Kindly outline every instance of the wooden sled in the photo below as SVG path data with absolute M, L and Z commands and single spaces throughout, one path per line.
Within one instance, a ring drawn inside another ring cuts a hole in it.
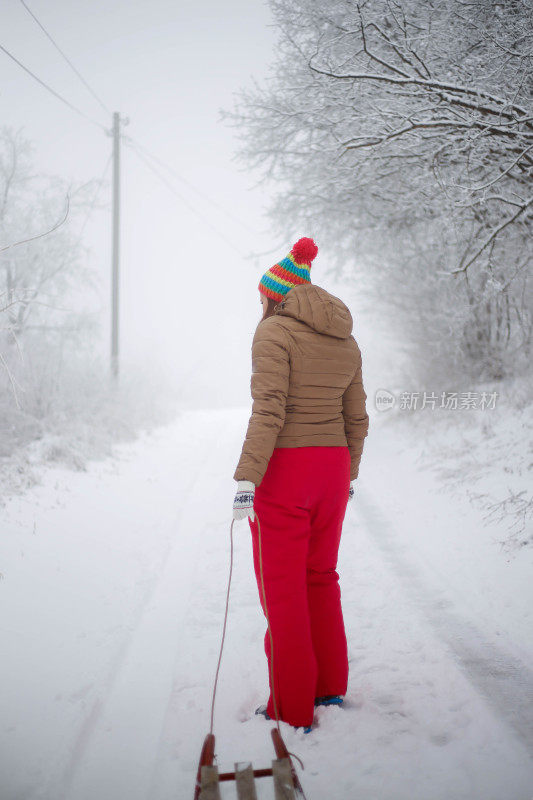
M 208 734 L 205 738 L 201 753 L 198 769 L 194 796 L 194 800 L 217 800 L 221 799 L 219 784 L 223 781 L 236 781 L 237 800 L 257 800 L 255 785 L 255 778 L 273 777 L 276 800 L 305 800 L 305 796 L 292 761 L 281 736 L 277 728 L 273 728 L 271 734 L 277 759 L 273 760 L 271 768 L 261 769 L 253 769 L 251 763 L 247 762 L 235 763 L 235 772 L 218 773 L 218 766 L 213 765 L 215 742 L 214 734 Z

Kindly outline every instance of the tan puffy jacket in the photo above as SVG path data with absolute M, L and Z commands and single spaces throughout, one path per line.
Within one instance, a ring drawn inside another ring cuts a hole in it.
M 251 392 L 253 400 L 252 412 L 241 454 L 234 476 L 235 481 L 247 480 L 260 485 L 274 448 L 313 446 L 349 446 L 351 458 L 350 480 L 357 478 L 364 440 L 368 432 L 369 420 L 365 405 L 366 397 L 362 381 L 362 363 L 360 350 L 352 334 L 353 322 L 350 311 L 342 301 L 317 285 L 306 283 L 292 288 L 281 303 L 276 306 L 274 314 L 258 323 L 252 344 L 252 363 Z

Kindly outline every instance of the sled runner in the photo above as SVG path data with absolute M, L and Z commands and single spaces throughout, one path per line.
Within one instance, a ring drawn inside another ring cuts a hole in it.
M 208 734 L 205 738 L 200 758 L 195 789 L 194 800 L 220 800 L 220 794 L 219 783 L 223 781 L 236 781 L 237 800 L 256 800 L 255 778 L 269 777 L 273 778 L 276 800 L 305 800 L 305 796 L 292 761 L 281 736 L 277 728 L 273 728 L 271 734 L 277 759 L 273 760 L 271 768 L 259 769 L 253 769 L 249 762 L 236 763 L 234 772 L 219 773 L 217 767 L 213 765 L 215 741 L 214 734 Z

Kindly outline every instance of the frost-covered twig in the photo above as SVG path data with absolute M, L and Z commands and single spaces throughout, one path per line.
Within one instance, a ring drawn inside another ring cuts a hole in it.
M 515 492 L 509 489 L 509 493 L 507 497 L 488 506 L 489 511 L 484 517 L 485 520 L 493 520 L 495 517 L 498 522 L 511 519 L 508 530 L 515 530 L 516 535 L 521 534 L 525 529 L 528 518 L 533 515 L 533 497 L 527 495 L 527 490 L 523 490 Z
M 65 212 L 63 218 L 54 225 L 53 227 L 46 231 L 31 237 L 29 237 L 2 247 L 0 247 L 0 252 L 6 251 L 12 248 L 41 238 L 47 236 L 56 230 L 64 224 L 68 218 L 70 207 L 70 201 L 68 193 L 65 200 L 66 204 Z

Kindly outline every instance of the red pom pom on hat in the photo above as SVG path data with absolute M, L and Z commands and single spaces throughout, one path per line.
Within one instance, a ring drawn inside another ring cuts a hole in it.
M 310 265 L 318 253 L 318 248 L 312 238 L 304 237 L 298 240 L 294 245 L 291 251 L 292 256 L 297 264 L 306 264 Z

